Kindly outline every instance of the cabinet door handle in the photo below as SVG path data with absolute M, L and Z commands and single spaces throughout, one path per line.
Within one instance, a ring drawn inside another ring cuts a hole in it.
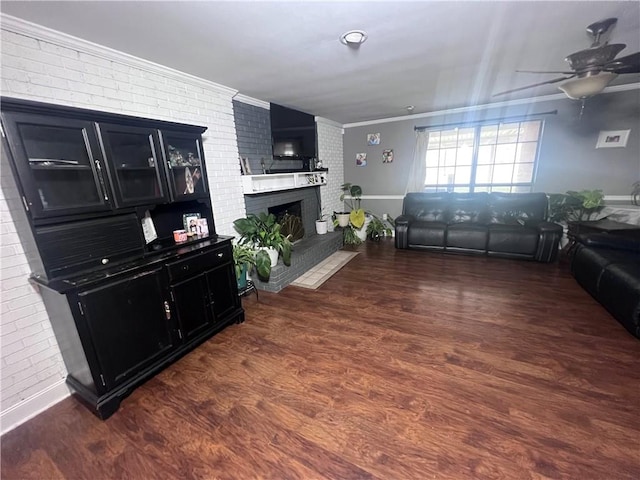
M 164 308 L 166 319 L 169 320 L 171 319 L 171 310 L 168 301 L 165 301 L 164 304 Z
M 100 185 L 103 191 L 103 197 L 105 201 L 109 200 L 107 193 L 106 187 L 103 176 L 102 172 L 102 168 L 100 163 L 98 159 L 94 159 L 94 161 L 96 168 Z
M 222 252 L 218 253 L 217 254 L 218 258 L 222 258 L 224 255 L 224 253 Z

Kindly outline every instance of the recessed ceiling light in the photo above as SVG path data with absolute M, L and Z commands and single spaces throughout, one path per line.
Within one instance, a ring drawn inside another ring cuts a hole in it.
M 365 31 L 359 30 L 353 30 L 345 33 L 340 37 L 340 41 L 345 45 L 352 46 L 358 46 L 365 42 L 368 37 Z

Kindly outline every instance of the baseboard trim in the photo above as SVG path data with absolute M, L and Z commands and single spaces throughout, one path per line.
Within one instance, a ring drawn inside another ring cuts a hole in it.
M 0 436 L 17 427 L 70 395 L 70 391 L 63 379 L 9 408 L 0 412 Z

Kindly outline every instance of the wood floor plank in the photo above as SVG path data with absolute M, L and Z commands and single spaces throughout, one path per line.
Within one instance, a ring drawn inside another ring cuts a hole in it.
M 260 300 L 245 296 L 246 323 L 225 329 L 136 390 L 107 422 L 101 422 L 70 397 L 1 438 L 2 479 L 173 479 L 395 479 L 416 478 L 459 479 L 640 479 L 640 396 L 640 342 L 627 333 L 570 275 L 565 264 L 552 264 L 396 250 L 390 241 L 358 246 L 359 254 L 317 290 L 288 287 L 278 294 L 260 292 Z

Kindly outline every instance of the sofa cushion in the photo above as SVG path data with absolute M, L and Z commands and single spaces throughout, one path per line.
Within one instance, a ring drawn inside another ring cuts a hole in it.
M 488 230 L 488 226 L 469 223 L 459 223 L 447 226 L 446 244 L 446 248 L 457 249 L 486 251 L 487 244 Z
M 405 197 L 403 205 L 403 215 L 409 215 L 418 220 L 433 222 L 445 222 L 450 218 L 449 200 L 448 193 L 408 193 Z
M 408 242 L 409 246 L 414 246 L 433 247 L 444 248 L 445 244 L 445 238 L 446 224 L 442 222 L 425 221 L 417 220 L 411 223 L 411 227 L 408 231 Z
M 447 223 L 468 223 L 485 224 L 489 222 L 488 194 L 484 192 L 479 193 L 454 193 L 450 194 L 450 217 Z
M 488 226 L 488 251 L 492 252 L 509 253 L 533 256 L 536 252 L 538 245 L 539 234 L 537 229 L 522 226 L 510 225 L 493 224 Z
M 545 220 L 548 201 L 546 194 L 542 193 L 501 193 L 493 192 L 489 194 L 489 222 L 493 224 L 518 225 L 531 225 Z

